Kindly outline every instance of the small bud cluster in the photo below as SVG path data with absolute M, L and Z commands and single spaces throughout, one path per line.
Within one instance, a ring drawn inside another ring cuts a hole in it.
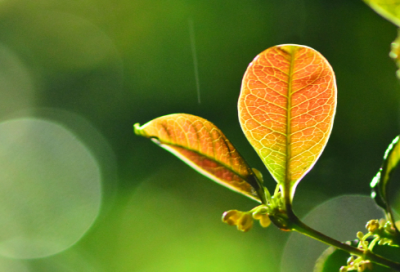
M 389 220 L 380 219 L 382 220 L 371 220 L 367 222 L 366 227 L 369 233 L 365 234 L 361 231 L 357 232 L 357 237 L 359 241 L 358 248 L 365 252 L 372 251 L 376 244 L 381 245 L 398 246 L 393 242 L 395 237 L 397 234 L 395 229 L 392 224 Z M 361 272 L 367 269 L 372 270 L 372 263 L 368 260 L 361 257 L 351 256 L 347 261 L 347 266 L 343 266 L 340 268 L 340 272 L 355 271 Z M 366 240 L 371 238 L 374 238 L 370 242 Z
M 235 210 L 230 210 L 223 213 L 222 217 L 222 221 L 229 225 L 236 226 L 239 231 L 246 232 L 252 228 L 253 224 L 253 220 L 259 220 L 261 226 L 265 228 L 269 226 L 271 222 L 269 217 L 264 207 L 260 206 L 246 212 Z
M 397 233 L 394 227 L 390 221 L 388 220 L 380 219 L 382 220 L 370 220 L 366 225 L 366 229 L 367 229 L 369 233 L 364 236 L 363 240 L 370 236 L 374 237 L 374 244 L 382 245 L 397 246 L 394 241 L 396 236 L 397 236 Z
M 372 270 L 372 263 L 368 260 L 364 260 L 363 258 L 359 257 L 352 256 L 348 258 L 347 262 L 347 266 L 342 266 L 339 271 L 342 272 L 354 271 L 361 272 L 365 271 L 367 269 Z

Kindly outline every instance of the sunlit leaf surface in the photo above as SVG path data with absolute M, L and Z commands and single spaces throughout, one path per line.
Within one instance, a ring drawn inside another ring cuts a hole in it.
M 364 0 L 372 9 L 383 17 L 400 27 L 400 0 Z
M 223 133 L 212 123 L 202 118 L 187 114 L 172 114 L 157 118 L 149 122 L 142 126 L 135 124 L 134 128 L 136 134 L 153 139 L 155 143 L 174 154 L 196 170 L 222 185 L 258 201 L 263 198 L 262 187 L 251 169 Z M 260 192 L 259 196 L 257 192 Z
M 292 198 L 296 186 L 302 177 L 307 173 L 317 160 L 324 148 L 331 132 L 336 106 L 336 86 L 334 72 L 325 58 L 319 53 L 311 48 L 297 45 L 282 45 L 270 48 L 258 55 L 248 67 L 243 79 L 241 92 L 238 104 L 240 123 L 246 136 L 274 178 L 281 186 L 286 196 Z
M 397 168 L 400 162 L 400 147 L 399 142 L 400 136 L 397 136 L 392 142 L 387 149 L 384 156 L 384 161 L 381 168 L 377 174 L 373 179 L 371 183 L 372 190 L 372 196 L 377 204 L 383 208 L 386 212 L 392 222 L 395 223 L 392 216 L 388 198 L 388 184 L 392 179 L 391 177 L 393 173 Z

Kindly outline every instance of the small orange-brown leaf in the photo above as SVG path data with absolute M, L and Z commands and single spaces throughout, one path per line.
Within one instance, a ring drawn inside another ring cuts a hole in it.
M 334 72 L 325 58 L 318 52 L 308 47 L 296 45 L 280 45 L 268 49 L 258 55 L 248 67 L 243 79 L 241 92 L 238 104 L 240 122 L 244 133 L 274 178 L 282 188 L 285 198 L 291 201 L 296 187 L 298 183 L 316 162 L 325 147 L 331 131 L 336 107 L 336 86 Z
M 220 184 L 245 195 L 259 202 L 264 199 L 263 188 L 259 181 L 251 169 L 226 137 L 214 124 L 202 118 L 193 115 L 185 114 L 172 114 L 157 118 L 141 126 L 138 124 L 134 124 L 134 130 L 136 134 L 153 139 L 155 143 L 172 153 L 199 172 Z

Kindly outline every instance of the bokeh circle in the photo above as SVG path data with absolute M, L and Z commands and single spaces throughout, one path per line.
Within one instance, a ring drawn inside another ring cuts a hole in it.
M 0 230 L 0 255 L 13 258 L 37 258 L 56 254 L 68 248 L 77 242 L 91 226 L 99 213 L 101 202 L 101 176 L 98 164 L 89 151 L 75 135 L 62 126 L 51 121 L 33 118 L 20 118 L 0 123 Z

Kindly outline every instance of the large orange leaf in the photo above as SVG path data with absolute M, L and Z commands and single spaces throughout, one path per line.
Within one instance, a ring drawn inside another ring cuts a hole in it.
M 325 147 L 331 131 L 336 107 L 336 85 L 334 73 L 329 63 L 320 53 L 308 47 L 296 45 L 280 45 L 268 49 L 258 55 L 248 67 L 243 79 L 238 105 L 240 123 L 246 136 L 274 178 L 281 187 L 286 198 L 292 200 L 295 189 L 298 183 L 316 162 Z
M 220 184 L 245 195 L 257 201 L 264 200 L 263 188 L 259 181 L 251 169 L 226 137 L 214 124 L 202 118 L 193 115 L 185 114 L 172 114 L 157 118 L 143 125 L 135 124 L 134 129 L 136 134 L 153 139 L 155 143 L 174 154 L 196 170 Z

